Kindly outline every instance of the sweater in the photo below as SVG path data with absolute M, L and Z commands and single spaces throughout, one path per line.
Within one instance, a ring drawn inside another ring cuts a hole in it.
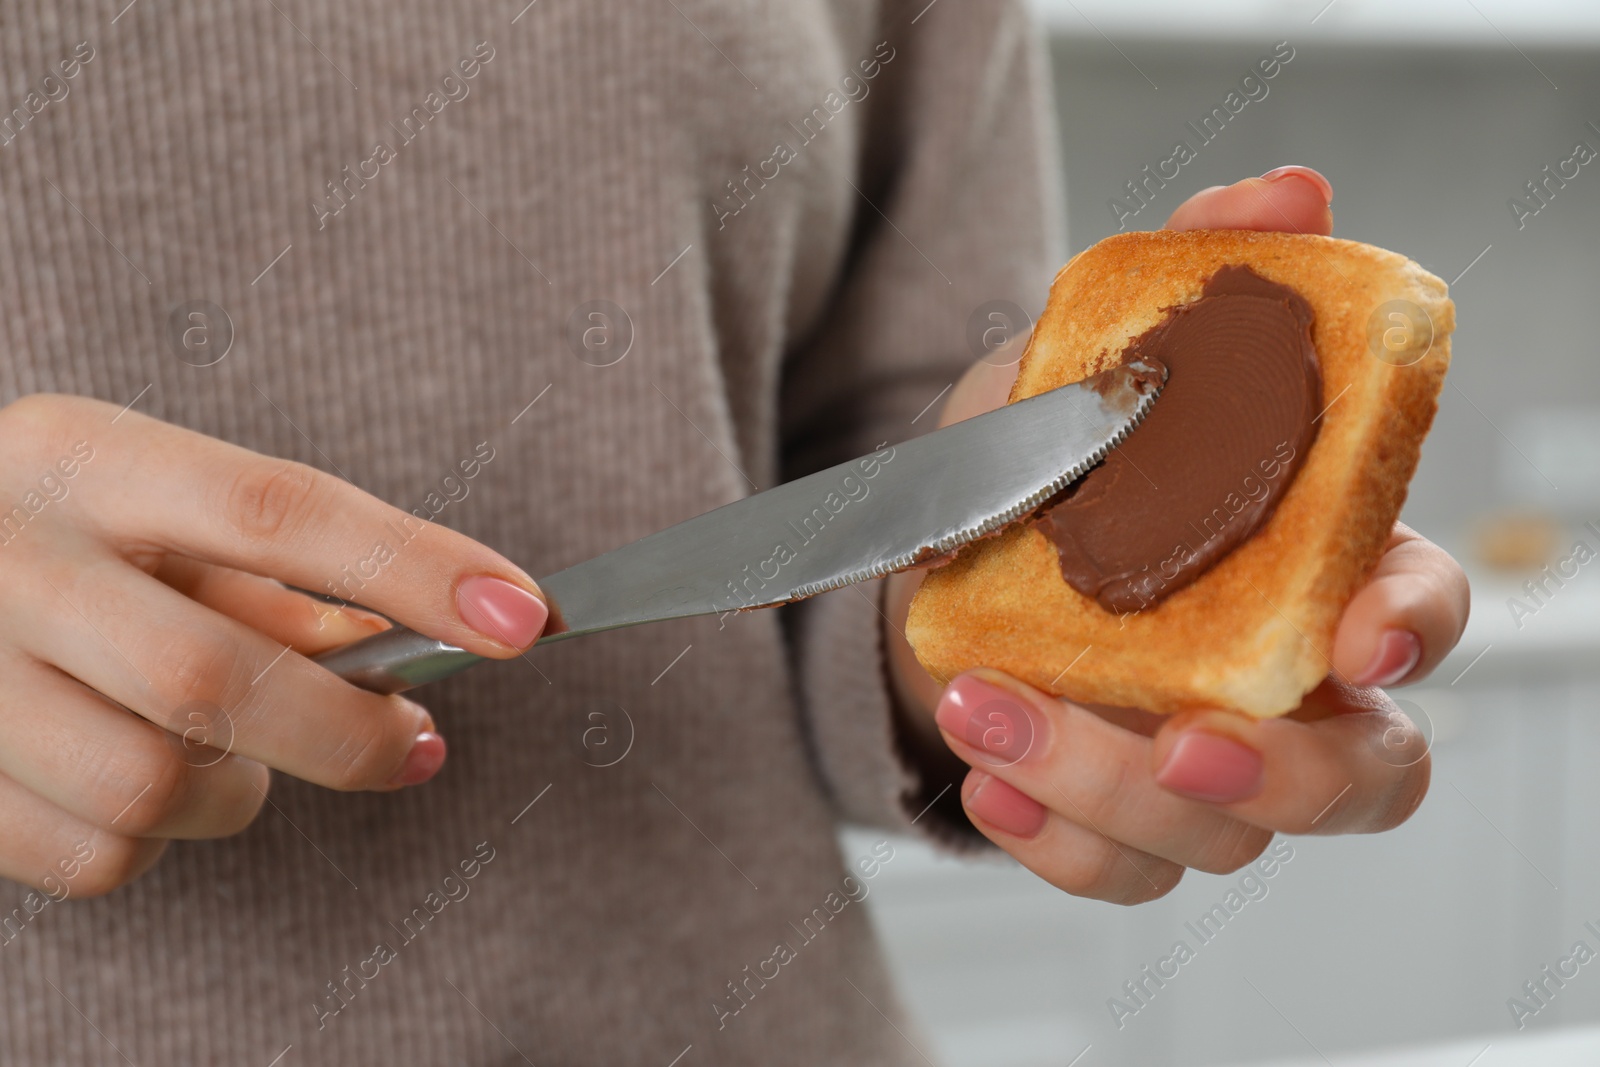
M 91 395 L 269 454 L 302 461 L 498 549 L 538 578 L 753 492 L 931 428 L 934 401 L 981 352 L 972 337 L 997 301 L 1037 311 L 1059 257 L 1059 197 L 1044 51 L 1017 0 L 380 0 L 175 3 L 162 0 L 13 0 L 0 14 L 0 403 L 41 391 Z M 146 876 L 101 898 L 52 900 L 0 880 L 0 1064 L 510 1065 L 921 1064 L 932 1054 L 892 989 L 863 901 L 905 832 L 951 843 L 972 832 L 926 805 L 948 783 L 926 782 L 897 744 L 885 680 L 879 588 L 861 585 L 781 609 L 663 623 L 536 648 L 417 691 L 452 747 L 437 779 L 393 794 L 341 794 L 275 774 L 268 803 L 248 830 L 225 840 L 176 842 Z M 841 821 L 882 828 L 868 854 L 841 855 Z

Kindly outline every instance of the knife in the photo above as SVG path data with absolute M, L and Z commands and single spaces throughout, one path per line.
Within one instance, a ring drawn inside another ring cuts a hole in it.
M 641 623 L 777 606 L 938 559 L 1032 512 L 1093 467 L 1143 419 L 1165 382 L 1166 368 L 1137 362 L 1022 400 L 723 506 L 539 580 L 552 614 L 538 645 Z M 462 649 L 399 626 L 315 657 L 316 662 L 358 686 L 387 695 L 449 676 L 483 659 Z

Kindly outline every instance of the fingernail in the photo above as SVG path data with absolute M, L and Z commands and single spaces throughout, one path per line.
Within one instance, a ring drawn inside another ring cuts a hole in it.
M 445 761 L 447 749 L 444 739 L 439 734 L 429 731 L 423 731 L 417 735 L 401 769 L 387 785 L 394 788 L 419 785 L 429 780 L 437 774 Z
M 936 722 L 944 731 L 980 751 L 983 762 L 998 767 L 1014 765 L 1028 755 L 1043 738 L 1045 724 L 1042 716 L 1017 694 L 974 675 L 961 675 L 948 685 L 941 696 L 935 715 Z
M 391 624 L 383 618 L 364 612 L 358 612 L 348 608 L 334 612 L 330 612 L 319 620 L 319 630 L 327 626 L 335 627 L 333 635 L 336 639 L 342 634 L 349 634 L 349 640 L 359 640 L 379 633 L 391 628 Z
M 1175 742 L 1155 776 L 1157 783 L 1170 791 L 1195 799 L 1215 803 L 1230 803 L 1248 799 L 1259 794 L 1264 784 L 1264 761 L 1259 753 L 1235 741 L 1197 730 L 1185 733 Z
M 1328 179 L 1316 170 L 1309 167 L 1294 165 L 1272 169 L 1260 176 L 1262 180 L 1277 181 L 1288 178 L 1298 178 L 1315 186 L 1326 204 L 1331 205 L 1333 197 L 1333 189 Z
M 982 821 L 1008 834 L 1023 838 L 1031 838 L 1042 830 L 1047 819 L 1047 811 L 1041 804 L 1004 782 L 984 772 L 974 771 L 963 786 L 963 804 L 968 812 Z
M 425 707 L 402 695 L 395 695 L 392 699 L 413 710 L 417 717 L 418 725 L 417 729 L 419 734 L 437 732 L 437 726 L 429 711 Z
M 526 590 L 501 579 L 481 575 L 467 578 L 457 588 L 458 612 L 467 625 L 481 634 L 517 648 L 522 648 L 532 644 L 541 632 L 548 617 L 548 609 L 544 602 Z
M 1391 686 L 1402 680 L 1414 670 L 1421 658 L 1422 650 L 1420 639 L 1413 632 L 1401 630 L 1388 630 L 1382 636 L 1372 658 L 1367 666 L 1352 683 L 1358 686 Z
M 387 619 L 376 614 L 356 609 L 347 608 L 341 613 L 358 625 L 375 634 L 392 628 L 393 624 Z

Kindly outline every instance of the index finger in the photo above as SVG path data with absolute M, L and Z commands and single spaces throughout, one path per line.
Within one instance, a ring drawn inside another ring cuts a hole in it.
M 80 474 L 88 516 L 100 539 L 125 552 L 132 546 L 152 546 L 362 603 L 419 631 L 484 656 L 504 658 L 535 641 L 549 614 L 534 580 L 499 554 L 465 536 L 396 508 L 336 477 L 295 462 L 270 457 L 129 411 L 94 436 L 95 462 Z M 86 400 L 95 419 L 112 406 Z

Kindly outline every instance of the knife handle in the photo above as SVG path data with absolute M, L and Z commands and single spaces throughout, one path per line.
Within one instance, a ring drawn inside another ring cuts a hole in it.
M 402 692 L 454 674 L 483 660 L 480 656 L 401 626 L 396 627 L 313 657 L 315 662 L 358 687 L 386 695 Z

